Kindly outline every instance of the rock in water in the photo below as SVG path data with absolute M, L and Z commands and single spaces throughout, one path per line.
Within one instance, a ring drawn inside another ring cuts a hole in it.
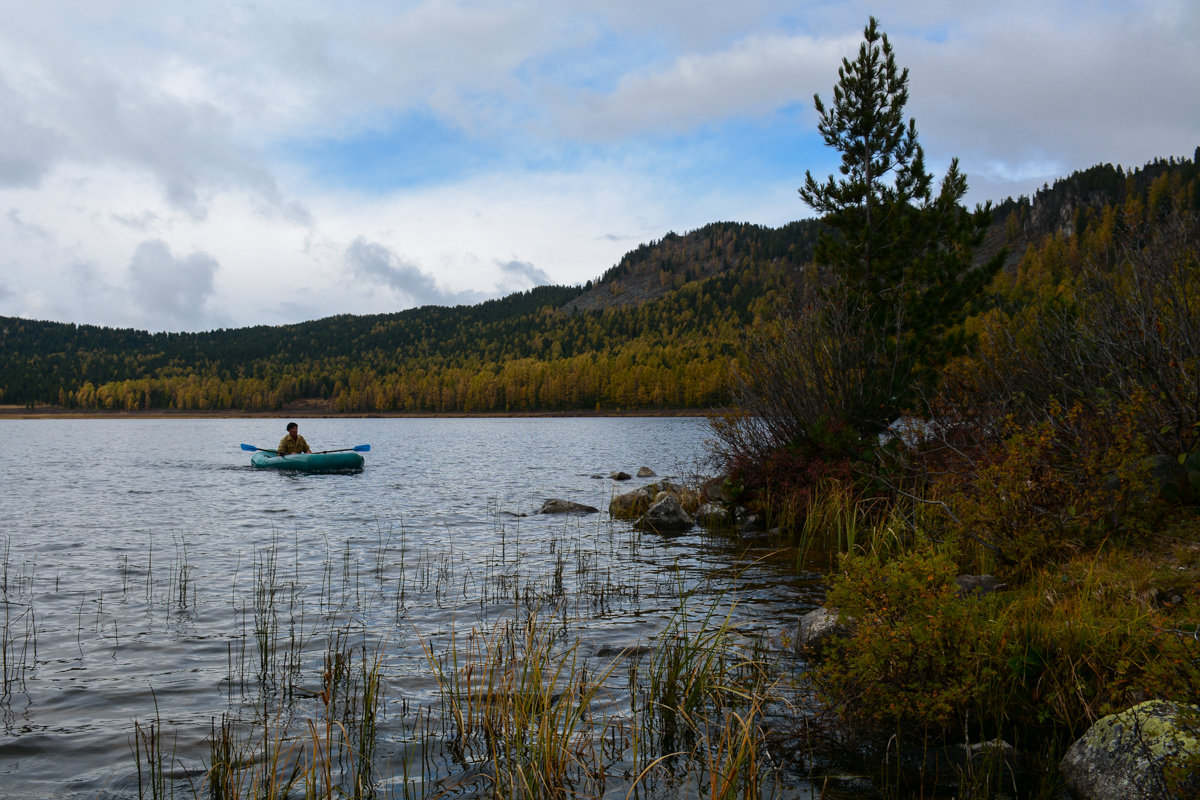
M 662 534 L 668 534 L 681 533 L 693 527 L 694 522 L 673 495 L 667 494 L 650 505 L 646 512 L 636 524 L 640 528 Z
M 598 513 L 598 508 L 574 502 L 558 499 L 547 499 L 537 513 L 542 514 L 563 514 L 578 513 L 583 514 Z
M 839 613 L 835 610 L 819 607 L 801 617 L 798 627 L 796 643 L 797 649 L 813 656 L 819 655 L 823 647 L 832 640 L 849 634 L 850 630 L 839 622 Z
M 1122 800 L 1139 797 L 1181 800 L 1200 797 L 1200 708 L 1154 699 L 1100 720 L 1069 748 L 1058 768 L 1068 786 L 1081 800 Z
M 702 505 L 696 510 L 695 521 L 704 528 L 711 530 L 724 530 L 732 527 L 732 513 L 725 507 L 716 503 L 709 502 Z
M 614 497 L 610 502 L 609 514 L 615 519 L 634 520 L 643 515 L 653 499 L 648 488 L 644 487 L 637 490 Z

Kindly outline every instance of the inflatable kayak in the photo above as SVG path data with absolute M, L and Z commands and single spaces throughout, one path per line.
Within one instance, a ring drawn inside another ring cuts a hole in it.
M 295 454 L 280 456 L 271 452 L 257 451 L 251 457 L 251 465 L 259 468 L 306 472 L 344 472 L 359 471 L 363 468 L 364 458 L 359 452 L 338 452 Z

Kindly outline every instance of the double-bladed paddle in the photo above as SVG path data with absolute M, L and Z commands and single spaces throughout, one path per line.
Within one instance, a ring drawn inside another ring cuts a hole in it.
M 356 452 L 368 452 L 372 447 L 368 444 L 362 444 L 350 448 L 346 448 L 322 451 L 318 451 L 316 454 L 320 454 L 355 451 Z M 243 443 L 240 445 L 241 449 L 251 452 L 260 451 L 278 455 L 277 450 L 262 448 Z

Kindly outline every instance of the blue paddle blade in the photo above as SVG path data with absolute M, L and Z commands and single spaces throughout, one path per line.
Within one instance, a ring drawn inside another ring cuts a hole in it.
M 365 452 L 370 451 L 372 445 L 366 444 L 354 446 L 353 451 L 361 452 Z
M 248 444 L 242 443 L 240 446 L 242 450 L 249 451 L 253 452 L 259 449 L 254 446 Z

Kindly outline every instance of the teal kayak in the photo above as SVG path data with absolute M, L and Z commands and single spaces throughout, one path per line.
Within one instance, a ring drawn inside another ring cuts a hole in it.
M 258 468 L 305 472 L 350 472 L 363 470 L 364 457 L 358 452 L 340 452 L 293 454 L 281 456 L 259 450 L 251 456 L 251 464 Z

